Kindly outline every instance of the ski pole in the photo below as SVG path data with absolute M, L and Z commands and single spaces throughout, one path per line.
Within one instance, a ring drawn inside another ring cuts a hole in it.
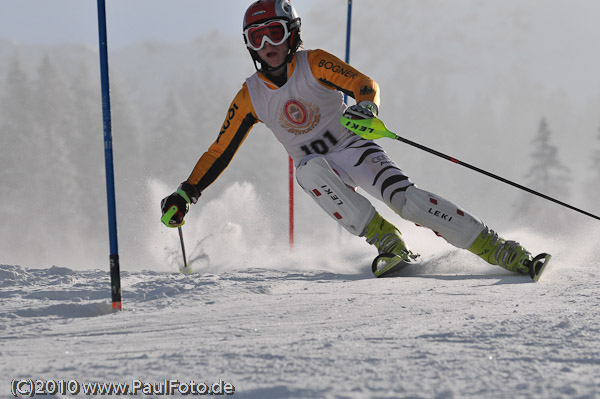
M 180 240 L 183 256 L 183 267 L 180 268 L 180 271 L 185 274 L 191 274 L 192 270 L 189 266 L 187 262 L 183 237 L 182 228 L 179 224 L 178 229 Z M 177 206 L 173 206 L 161 217 L 161 221 L 166 225 L 170 227 L 176 227 L 168 225 L 171 218 L 178 210 Z
M 447 160 L 475 171 L 520 189 L 578 212 L 595 219 L 600 220 L 600 217 L 539 192 L 494 174 L 432 149 L 405 138 L 399 136 L 388 130 L 384 123 L 379 118 L 361 119 L 352 119 L 342 116 L 340 122 L 344 127 L 356 134 L 366 139 L 373 140 L 384 137 L 391 138 L 405 143 Z
M 191 274 L 192 270 L 189 266 L 187 262 L 185 248 L 182 230 L 182 226 L 178 226 L 178 229 L 180 240 L 182 250 L 183 258 L 183 267 L 179 269 L 182 273 L 187 274 Z

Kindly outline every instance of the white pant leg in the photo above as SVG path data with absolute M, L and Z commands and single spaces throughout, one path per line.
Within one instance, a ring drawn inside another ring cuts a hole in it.
M 330 162 L 323 156 L 318 155 L 305 158 L 296 169 L 296 179 L 305 192 L 310 195 L 325 212 L 348 231 L 357 236 L 361 235 L 376 212 L 369 200 L 359 194 L 342 180 Z
M 405 173 L 392 161 L 381 147 L 373 141 L 358 138 L 353 143 L 342 149 L 327 154 L 327 156 L 340 171 L 341 176 L 362 189 L 375 198 L 385 203 L 398 214 L 405 202 L 405 190 L 413 184 Z
M 349 179 L 372 196 L 384 202 L 400 216 L 417 224 L 431 229 L 440 235 L 451 244 L 459 248 L 468 248 L 485 227 L 483 223 L 477 218 L 451 202 L 435 194 L 422 190 L 414 185 L 402 170 L 390 159 L 382 148 L 371 140 L 358 139 L 343 149 L 331 153 L 327 155 L 341 172 L 341 176 L 347 175 Z

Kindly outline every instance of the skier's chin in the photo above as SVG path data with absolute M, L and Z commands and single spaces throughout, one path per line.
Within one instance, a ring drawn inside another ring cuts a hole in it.
M 268 65 L 272 68 L 275 68 L 280 66 L 284 63 L 284 59 L 279 58 L 281 57 L 275 56 L 269 57 L 267 56 L 266 60 Z

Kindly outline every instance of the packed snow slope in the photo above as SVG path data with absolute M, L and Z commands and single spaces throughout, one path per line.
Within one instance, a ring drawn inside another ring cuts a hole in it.
M 184 228 L 194 275 L 180 275 L 181 254 L 176 230 L 156 229 L 169 239 L 160 252 L 166 253 L 165 270 L 122 271 L 123 312 L 111 313 L 109 270 L 75 270 L 58 266 L 38 270 L 17 265 L 0 265 L 0 351 L 1 397 L 11 397 L 12 379 L 75 380 L 79 382 L 158 383 L 170 380 L 211 384 L 221 381 L 236 387 L 233 397 L 246 398 L 570 398 L 591 399 L 600 397 L 600 319 L 595 222 L 568 232 L 510 232 L 510 236 L 537 251 L 547 250 L 555 255 L 540 283 L 486 264 L 467 252 L 454 249 L 427 230 L 402 224 L 403 231 L 415 249 L 423 254 L 423 264 L 405 269 L 399 277 L 376 279 L 369 273 L 373 250 L 361 239 L 332 231 L 318 242 L 298 243 L 292 254 L 273 226 L 257 223 L 251 189 L 241 184 L 232 193 L 247 203 L 245 220 L 239 214 L 228 223 L 203 215 L 204 224 L 187 222 Z M 223 202 L 215 200 L 203 208 L 208 212 Z

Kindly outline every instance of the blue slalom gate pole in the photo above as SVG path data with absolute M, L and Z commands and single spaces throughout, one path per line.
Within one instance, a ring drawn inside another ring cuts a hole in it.
M 346 39 L 345 62 L 349 64 L 350 54 L 350 49 L 351 27 L 352 5 L 352 0 L 348 0 L 347 17 L 347 26 Z M 338 237 L 340 237 L 342 232 L 342 227 L 338 223 Z M 344 93 L 344 103 L 348 104 L 348 95 Z
M 112 307 L 114 311 L 122 309 L 121 296 L 120 267 L 119 262 L 117 232 L 116 209 L 113 155 L 112 147 L 111 116 L 108 64 L 106 19 L 105 0 L 97 0 L 98 10 L 99 44 L 103 120 L 105 159 L 106 182 L 107 192 L 108 216 L 110 251 L 109 259 L 110 263 L 111 289 L 112 293 Z
M 348 0 L 347 21 L 346 43 L 345 62 L 349 64 L 350 54 L 350 49 L 351 27 L 352 5 L 352 0 Z M 344 102 L 347 103 L 347 96 L 348 95 L 344 94 Z

